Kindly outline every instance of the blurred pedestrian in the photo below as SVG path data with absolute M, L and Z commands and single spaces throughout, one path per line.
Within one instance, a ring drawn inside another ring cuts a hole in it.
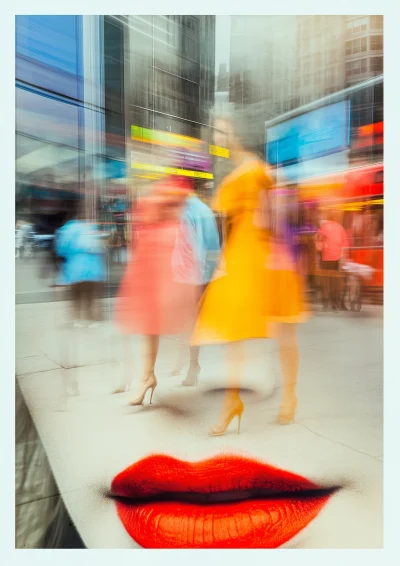
M 193 344 L 227 343 L 228 347 L 228 380 L 225 397 L 218 424 L 209 431 L 211 436 L 223 435 L 233 418 L 238 417 L 239 425 L 245 407 L 239 395 L 244 363 L 244 340 L 272 336 L 273 327 L 267 326 L 269 322 L 277 323 L 284 385 L 283 399 L 279 419 L 282 424 L 293 420 L 297 405 L 296 388 L 299 358 L 296 334 L 296 323 L 303 318 L 304 308 L 300 278 L 289 261 L 275 263 L 271 251 L 272 237 L 275 223 L 271 195 L 273 184 L 273 172 L 258 156 L 245 146 L 244 138 L 248 135 L 248 124 L 245 118 L 242 122 L 220 119 L 216 121 L 216 145 L 228 147 L 235 170 L 222 181 L 213 204 L 214 208 L 225 215 L 225 243 L 219 266 L 203 297 L 201 308 L 192 339 Z M 279 259 L 280 249 L 275 248 Z
M 72 218 L 58 231 L 56 239 L 56 253 L 62 259 L 61 270 L 58 280 L 59 284 L 70 286 L 72 295 L 74 322 L 74 326 L 87 326 L 92 327 L 96 326 L 101 318 L 97 302 L 102 290 L 106 275 L 104 255 L 104 249 L 97 226 L 93 223 L 84 220 L 84 215 L 80 215 L 79 212 L 71 213 Z
M 220 248 L 219 233 L 214 215 L 210 208 L 204 203 L 192 192 L 186 201 L 182 217 L 182 230 L 189 235 L 189 253 L 194 250 L 197 265 L 199 269 L 186 274 L 185 267 L 185 251 L 181 245 L 175 248 L 173 256 L 173 262 L 176 279 L 182 283 L 193 284 L 199 287 L 199 295 L 203 294 L 214 273 L 219 257 Z M 181 385 L 188 386 L 196 385 L 200 371 L 199 358 L 199 346 L 191 345 L 190 350 L 190 363 L 186 378 Z M 179 375 L 184 364 L 184 356 L 186 349 L 186 341 L 183 341 L 177 365 L 171 375 Z M 182 237 L 177 240 L 181 243 L 186 240 Z
M 322 287 L 323 295 L 323 306 L 324 310 L 328 310 L 330 304 L 335 313 L 339 311 L 341 306 L 340 290 L 341 286 L 340 275 L 341 261 L 347 256 L 348 246 L 348 240 L 346 232 L 342 225 L 337 221 L 335 211 L 329 210 L 325 221 L 321 225 L 316 237 L 316 245 L 321 254 Z
M 300 249 L 300 256 L 299 260 L 300 264 L 300 268 L 308 285 L 309 290 L 312 292 L 316 292 L 316 280 L 315 276 L 316 266 L 315 248 L 313 239 L 317 231 L 317 228 L 314 222 L 311 207 L 308 205 L 304 205 L 302 209 L 302 213 L 299 227 Z
M 190 188 L 185 182 L 172 179 L 167 179 L 154 184 L 151 194 L 139 201 L 132 213 L 133 225 L 133 249 L 119 290 L 116 308 L 116 322 L 126 333 L 144 336 L 145 342 L 144 368 L 138 392 L 135 398 L 131 400 L 130 405 L 138 405 L 143 403 L 147 391 L 151 390 L 150 403 L 157 384 L 155 369 L 158 352 L 160 335 L 182 334 L 190 331 L 194 319 L 199 297 L 199 286 L 194 283 L 183 283 L 178 281 L 174 270 L 172 257 L 177 244 L 178 235 L 184 238 L 184 269 L 189 281 L 197 281 L 198 269 L 195 252 L 191 247 L 191 238 L 189 233 L 182 228 L 181 218 Z M 127 390 L 126 386 L 115 391 Z
M 16 227 L 15 241 L 16 251 L 16 258 L 24 258 L 32 256 L 33 240 L 33 227 L 31 223 L 25 220 L 18 220 Z
M 18 258 L 22 257 L 23 253 L 24 237 L 23 221 L 19 220 L 18 220 L 16 224 L 15 233 L 15 257 Z

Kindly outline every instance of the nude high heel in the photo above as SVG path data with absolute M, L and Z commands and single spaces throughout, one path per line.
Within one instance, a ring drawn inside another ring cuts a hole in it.
M 232 420 L 236 417 L 238 418 L 238 428 L 237 432 L 240 433 L 240 429 L 242 416 L 244 411 L 244 405 L 239 396 L 238 396 L 233 400 L 232 405 L 224 419 L 222 423 L 211 428 L 209 432 L 209 436 L 221 436 L 225 434 L 228 427 Z
M 150 400 L 150 404 L 152 404 L 152 400 L 154 391 L 157 385 L 157 381 L 155 375 L 153 374 L 147 378 L 142 384 L 142 390 L 138 397 L 127 404 L 131 406 L 135 406 L 142 405 L 144 401 L 147 391 L 151 389 Z

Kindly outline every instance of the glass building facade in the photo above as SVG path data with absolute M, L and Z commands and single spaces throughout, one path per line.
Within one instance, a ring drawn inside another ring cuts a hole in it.
M 82 166 L 81 153 L 84 148 L 83 126 L 84 116 L 83 59 L 83 33 L 82 16 L 16 16 L 16 181 L 17 201 L 22 204 L 18 212 L 38 212 L 42 215 L 58 211 L 73 194 L 79 191 L 82 179 Z
M 98 197 L 124 192 L 145 176 L 148 171 L 134 172 L 132 162 L 159 164 L 160 153 L 153 143 L 144 144 L 132 139 L 132 126 L 204 141 L 204 146 L 196 148 L 195 157 L 182 153 L 172 164 L 191 162 L 190 170 L 197 171 L 196 183 L 204 183 L 212 177 L 212 162 L 202 154 L 208 154 L 210 111 L 214 103 L 215 29 L 215 16 L 16 16 L 16 142 L 17 214 L 51 215 L 64 208 L 67 201 L 80 193 L 91 193 Z M 200 166 L 196 168 L 195 160 L 200 160 Z M 161 161 L 166 166 L 165 154 Z M 171 165 L 171 154 L 167 163 Z

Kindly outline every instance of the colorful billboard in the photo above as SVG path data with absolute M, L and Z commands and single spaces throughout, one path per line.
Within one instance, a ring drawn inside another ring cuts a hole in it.
M 131 139 L 136 145 L 136 151 L 131 151 L 131 169 L 160 174 L 181 175 L 195 178 L 212 179 L 212 159 L 207 142 L 202 140 L 165 131 L 153 130 L 134 125 L 131 125 Z M 153 146 L 153 151 L 147 155 L 144 145 L 142 150 L 137 149 L 141 144 L 148 144 Z
M 322 157 L 345 150 L 349 147 L 350 139 L 349 101 L 344 101 L 322 107 L 272 126 L 267 129 L 266 136 L 266 159 L 272 165 L 288 166 L 304 161 Z

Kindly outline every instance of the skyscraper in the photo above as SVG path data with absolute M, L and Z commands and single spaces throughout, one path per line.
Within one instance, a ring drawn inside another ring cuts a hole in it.
M 305 104 L 322 97 L 338 91 L 345 87 L 344 60 L 344 16 L 297 16 L 297 66 L 296 87 L 299 105 Z
M 233 104 L 235 109 L 245 108 L 249 118 L 249 132 L 257 147 L 262 153 L 264 144 L 264 121 L 291 109 L 295 107 L 297 102 L 295 86 L 296 70 L 296 16 L 232 16 L 231 21 L 230 92 L 230 100 Z
M 127 75 L 126 106 L 128 114 L 126 118 L 130 124 L 200 138 L 201 126 L 208 125 L 208 113 L 213 104 L 214 83 L 215 18 L 211 16 L 184 16 L 136 16 L 118 17 L 125 27 L 128 37 L 125 63 Z
M 373 76 L 383 74 L 383 16 L 376 15 L 372 16 L 361 16 L 345 16 L 345 75 L 346 87 L 369 78 Z

